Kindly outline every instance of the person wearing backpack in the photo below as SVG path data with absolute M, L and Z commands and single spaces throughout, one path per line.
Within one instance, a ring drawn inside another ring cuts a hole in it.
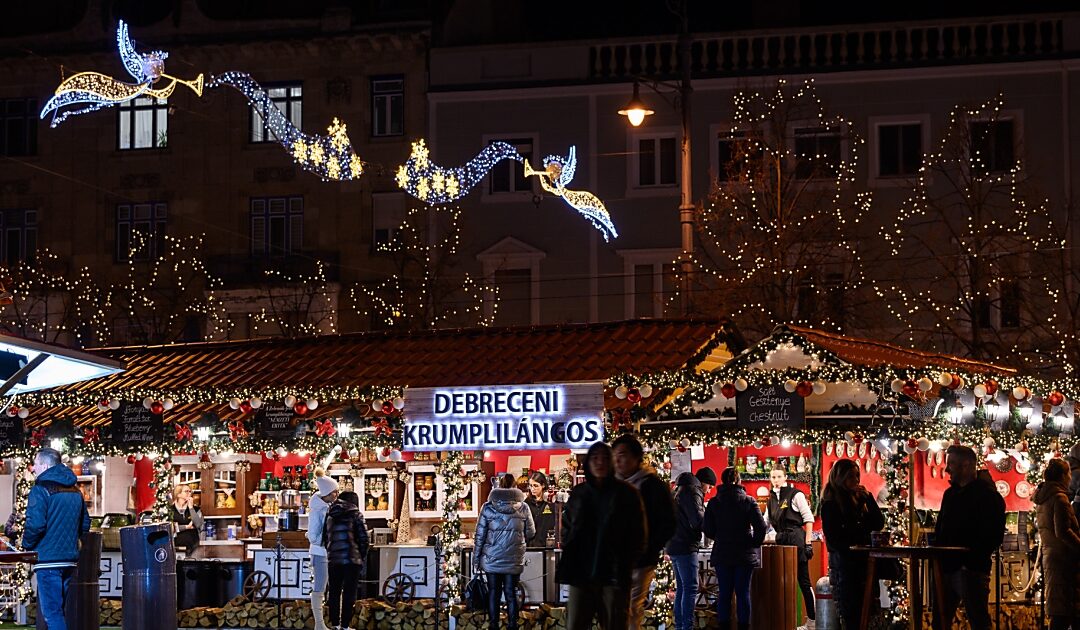
M 29 493 L 22 546 L 25 550 L 37 552 L 37 563 L 33 568 L 37 578 L 39 611 L 49 630 L 67 630 L 64 612 L 64 604 L 79 556 L 79 538 L 90 530 L 90 519 L 82 494 L 76 487 L 77 476 L 61 462 L 61 454 L 52 448 L 42 448 L 35 457 L 32 469 L 37 478 Z
M 525 562 L 526 542 L 535 535 L 535 524 L 523 492 L 514 486 L 516 481 L 512 474 L 506 473 L 499 478 L 499 487 L 491 490 L 487 501 L 481 509 L 476 528 L 474 553 L 476 570 L 485 572 L 488 582 L 489 628 L 499 628 L 500 596 L 505 596 L 508 614 L 508 629 L 515 630 L 518 626 L 518 605 L 516 591 Z
M 363 574 L 363 570 L 369 547 L 369 541 L 364 518 L 359 509 L 359 496 L 354 492 L 347 491 L 340 493 L 327 512 L 323 542 L 325 548 L 328 567 L 328 586 L 327 590 L 330 624 L 334 629 L 347 630 L 352 619 L 359 581 Z

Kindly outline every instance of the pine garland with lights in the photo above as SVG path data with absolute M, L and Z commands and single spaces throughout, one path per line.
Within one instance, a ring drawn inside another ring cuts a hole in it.
M 439 586 L 446 597 L 452 602 L 457 601 L 461 593 L 463 577 L 460 559 L 462 524 L 459 514 L 459 501 L 467 484 L 484 482 L 484 473 L 480 470 L 466 471 L 463 466 L 465 459 L 464 453 L 457 451 L 448 451 L 441 462 L 436 464 L 436 468 L 442 479 L 444 486 L 442 527 L 438 535 L 442 548 L 442 582 Z
M 155 494 L 155 501 L 152 508 L 154 520 L 158 522 L 167 522 L 171 520 L 171 506 L 173 499 L 172 493 L 174 482 L 171 453 L 166 450 L 155 457 L 153 463 L 154 478 L 153 487 Z
M 15 464 L 14 473 L 16 481 L 13 510 L 15 517 L 12 523 L 10 542 L 14 545 L 21 546 L 29 493 L 35 483 L 35 479 L 29 468 L 32 461 L 32 457 L 18 457 L 14 459 Z M 13 571 L 3 573 L 4 587 L 13 588 L 18 602 L 27 603 L 33 598 L 33 592 L 30 586 L 30 569 L 28 564 L 17 564 Z

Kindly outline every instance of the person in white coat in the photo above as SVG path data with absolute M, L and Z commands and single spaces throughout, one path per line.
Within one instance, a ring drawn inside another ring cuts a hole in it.
M 306 536 L 308 540 L 312 574 L 312 589 L 310 598 L 315 625 L 315 630 L 328 630 L 324 619 L 323 610 L 324 596 L 328 581 L 328 565 L 324 537 L 325 523 L 329 507 L 337 498 L 339 493 L 338 482 L 320 471 L 316 471 L 317 494 L 311 497 L 308 506 L 308 527 Z

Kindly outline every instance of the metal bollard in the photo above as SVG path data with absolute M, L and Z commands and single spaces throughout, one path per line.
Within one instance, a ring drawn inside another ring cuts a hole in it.
M 822 576 L 815 585 L 816 630 L 840 630 L 840 618 L 837 603 L 833 596 L 833 589 L 828 576 Z

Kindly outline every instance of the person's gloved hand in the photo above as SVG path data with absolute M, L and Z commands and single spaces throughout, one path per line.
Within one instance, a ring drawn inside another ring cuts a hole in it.
M 814 554 L 813 549 L 813 544 L 806 544 L 804 547 L 806 558 L 808 560 L 812 559 Z

